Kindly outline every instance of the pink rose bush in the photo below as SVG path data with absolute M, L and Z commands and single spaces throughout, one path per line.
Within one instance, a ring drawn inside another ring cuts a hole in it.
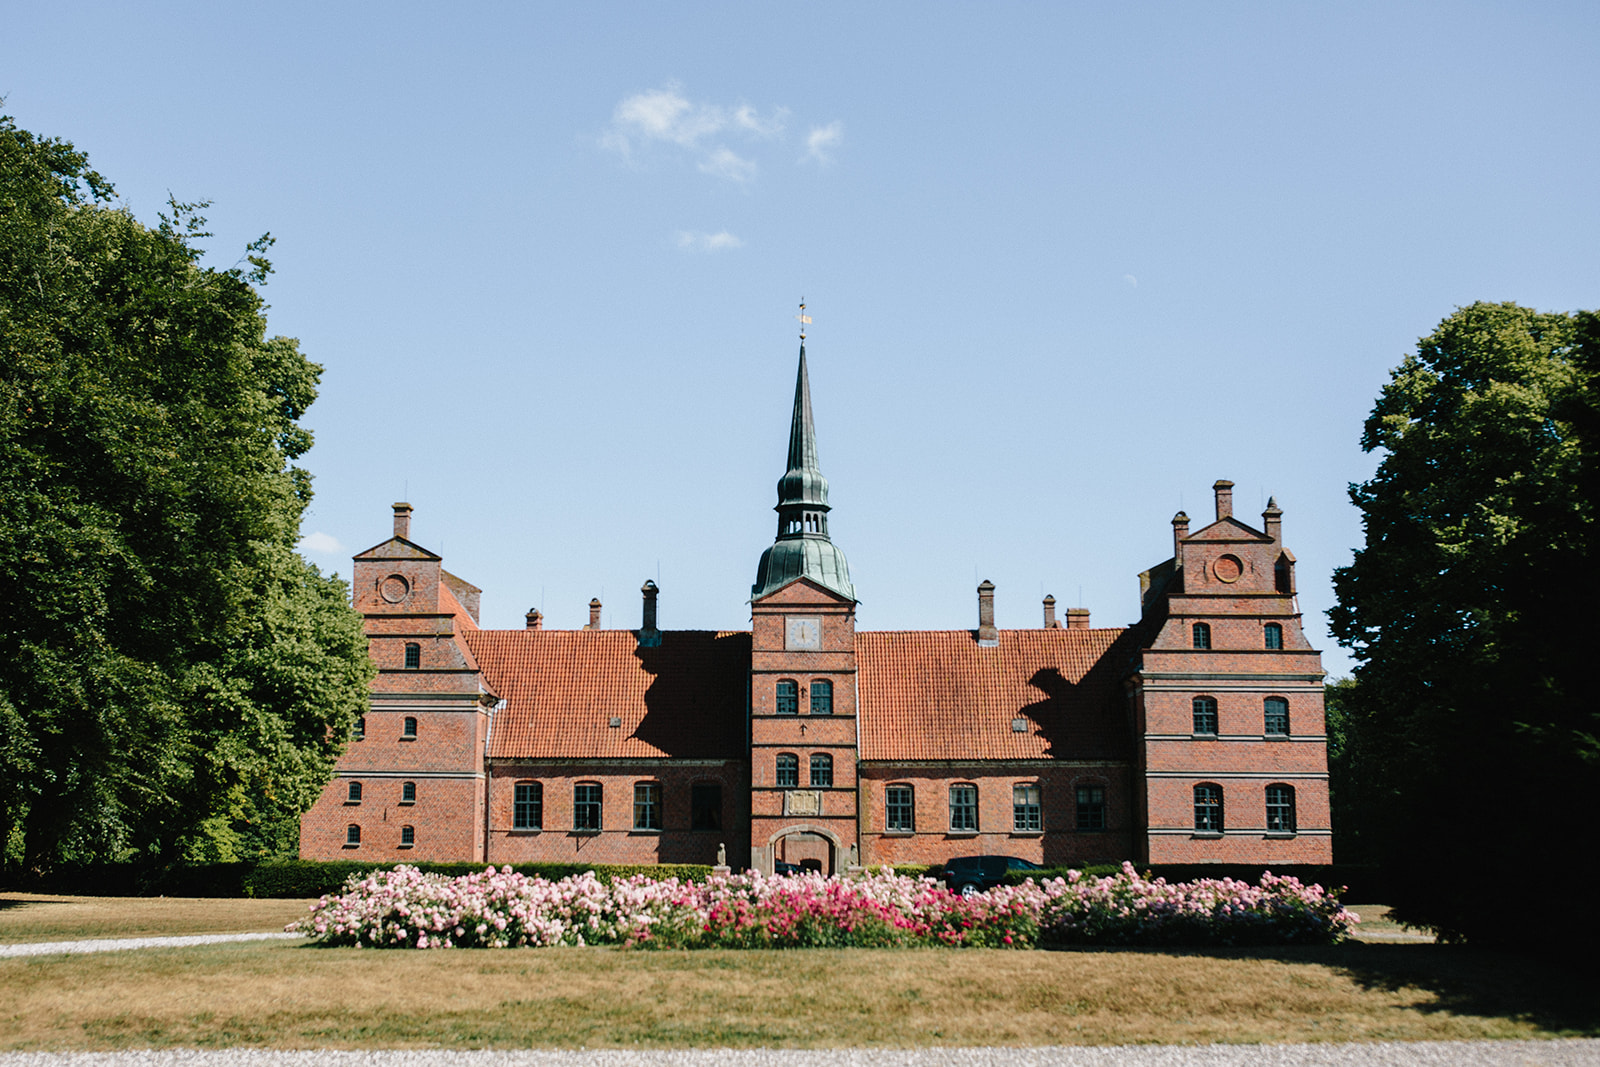
M 1144 879 L 1127 863 L 1119 874 L 1101 879 L 1061 878 L 1001 887 L 963 898 L 932 879 L 898 876 L 891 870 L 847 879 L 810 873 L 773 877 L 751 872 L 697 883 L 641 875 L 604 884 L 592 872 L 555 882 L 514 873 L 509 866 L 452 879 L 403 866 L 350 879 L 342 893 L 321 898 L 306 918 L 288 927 L 327 945 L 430 948 L 612 945 L 673 948 L 722 947 L 742 948 L 923 946 L 1025 948 L 1041 945 L 1333 943 L 1343 938 L 1356 918 L 1320 887 L 1266 874 L 1258 887 L 1226 879 L 1177 884 Z

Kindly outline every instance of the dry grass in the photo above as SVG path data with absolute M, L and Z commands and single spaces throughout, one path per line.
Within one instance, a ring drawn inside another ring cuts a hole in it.
M 391 1047 L 785 1047 L 1074 1044 L 1500 1038 L 1600 1034 L 1600 1012 L 1589 980 L 1530 961 L 1435 945 L 1350 945 L 1329 949 L 1174 952 L 1136 951 L 1024 952 L 913 950 L 639 952 L 607 949 L 383 951 L 255 943 L 198 948 L 0 960 L 0 1047 L 11 1049 L 104 1049 L 157 1046 Z
M 68 940 L 281 930 L 284 925 L 305 915 L 310 901 L 189 898 L 119 898 L 47 895 L 7 891 L 0 894 L 0 944 Z

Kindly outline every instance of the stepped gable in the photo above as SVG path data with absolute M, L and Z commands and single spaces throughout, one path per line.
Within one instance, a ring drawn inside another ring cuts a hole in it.
M 663 631 L 660 646 L 642 647 L 633 631 L 467 630 L 462 637 L 475 654 L 487 687 L 506 701 L 493 718 L 488 754 L 490 759 L 745 759 L 745 726 L 750 639 L 749 632 Z M 609 726 L 613 716 L 621 720 L 620 727 Z
M 860 682 L 861 759 L 903 761 L 1082 759 L 1127 759 L 1129 747 L 1120 694 L 1131 643 L 1125 629 L 1000 630 L 997 647 L 980 647 L 971 631 L 863 631 L 855 635 Z M 1022 731 L 1013 728 L 1016 718 L 1024 720 Z

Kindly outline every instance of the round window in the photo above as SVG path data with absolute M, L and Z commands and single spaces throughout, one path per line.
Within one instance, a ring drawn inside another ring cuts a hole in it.
M 1243 571 L 1242 563 L 1237 557 L 1230 554 L 1219 557 L 1213 564 L 1213 575 L 1220 581 L 1224 583 L 1232 583 L 1238 580 Z
M 379 585 L 380 594 L 384 600 L 390 603 L 397 603 L 401 601 L 408 595 L 409 585 L 405 578 L 395 573 L 382 579 Z

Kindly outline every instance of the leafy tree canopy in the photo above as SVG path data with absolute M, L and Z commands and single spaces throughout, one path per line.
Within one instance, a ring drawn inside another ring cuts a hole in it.
M 322 575 L 295 553 L 300 517 L 310 497 L 310 476 L 292 463 L 312 442 L 298 421 L 315 396 L 320 367 L 304 359 L 293 339 L 266 337 L 262 302 L 251 283 L 266 279 L 268 236 L 252 245 L 242 267 L 221 271 L 200 266 L 203 205 L 173 204 L 153 230 L 113 203 L 113 189 L 69 142 L 35 137 L 0 116 L 0 589 L 0 855 L 7 865 L 41 870 L 65 862 L 245 858 L 293 850 L 298 815 L 318 793 L 359 709 L 371 671 L 359 622 L 339 581 Z
M 1365 523 L 1365 544 L 1334 578 L 1339 603 L 1330 614 L 1333 632 L 1357 657 L 1356 684 L 1340 693 L 1344 762 L 1365 848 L 1375 847 L 1398 879 L 1403 913 L 1449 933 L 1490 940 L 1517 938 L 1483 880 L 1489 864 L 1526 871 L 1550 864 L 1594 866 L 1589 842 L 1600 789 L 1600 704 L 1591 691 L 1588 656 L 1597 638 L 1595 552 L 1596 512 L 1596 371 L 1600 334 L 1594 314 L 1543 314 L 1513 304 L 1477 304 L 1453 313 L 1393 372 L 1364 428 L 1363 448 L 1384 454 L 1375 476 L 1351 491 Z

